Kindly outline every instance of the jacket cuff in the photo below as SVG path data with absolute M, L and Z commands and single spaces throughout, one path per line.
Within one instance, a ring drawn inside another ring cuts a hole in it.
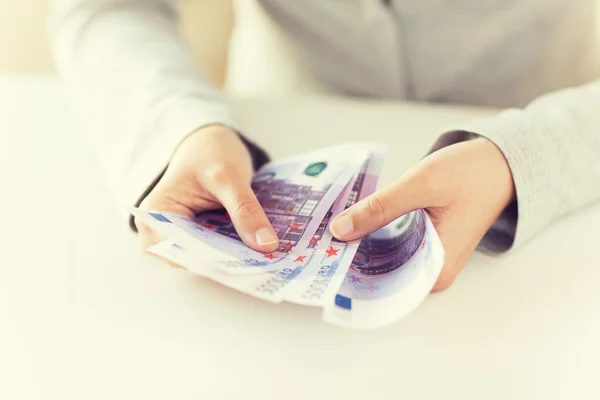
M 536 145 L 526 138 L 527 131 L 533 129 L 531 121 L 519 110 L 508 110 L 496 116 L 471 122 L 444 133 L 433 145 L 431 152 L 435 151 L 452 144 L 481 137 L 486 138 L 494 143 L 504 155 L 511 171 L 515 187 L 515 200 L 510 203 L 481 240 L 478 249 L 488 253 L 501 253 L 518 248 L 543 227 L 545 219 L 536 217 L 540 208 L 540 196 L 536 195 L 542 188 L 536 188 L 536 175 L 544 171 L 538 171 L 540 163 L 530 149 Z

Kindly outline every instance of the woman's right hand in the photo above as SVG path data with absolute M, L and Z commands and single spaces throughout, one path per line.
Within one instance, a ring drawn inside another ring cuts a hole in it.
M 258 251 L 265 252 L 274 251 L 278 246 L 278 239 L 268 219 L 250 186 L 251 180 L 254 172 L 249 151 L 236 132 L 222 125 L 211 125 L 199 129 L 187 137 L 179 146 L 175 152 L 165 173 L 156 186 L 140 204 L 140 208 L 161 211 L 172 212 L 192 217 L 203 211 L 225 208 L 229 214 L 238 234 L 246 245 Z M 141 239 L 142 247 L 146 249 L 161 240 L 151 228 L 137 218 L 135 222 Z

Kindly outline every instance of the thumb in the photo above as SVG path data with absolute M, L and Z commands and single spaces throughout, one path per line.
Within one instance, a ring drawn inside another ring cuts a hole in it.
M 379 229 L 403 215 L 415 210 L 427 207 L 432 199 L 431 184 L 426 180 L 418 179 L 416 174 L 407 174 L 394 183 L 365 198 L 341 213 L 332 220 L 330 227 L 331 232 L 338 240 L 347 241 L 358 239 Z
M 279 240 L 264 211 L 253 191 L 248 180 L 242 177 L 235 169 L 223 166 L 215 170 L 207 171 L 208 178 L 205 183 L 208 190 L 212 193 L 228 212 L 238 234 L 246 245 L 258 251 L 269 252 L 276 250 L 279 244 Z

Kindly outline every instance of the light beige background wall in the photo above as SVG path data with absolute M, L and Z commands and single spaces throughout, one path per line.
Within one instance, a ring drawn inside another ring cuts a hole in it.
M 48 21 L 55 0 L 0 0 L 0 74 L 55 74 L 49 48 L 48 33 Z M 183 12 L 182 30 L 189 41 L 206 73 L 218 83 L 222 83 L 224 79 L 227 54 L 227 44 L 233 20 L 232 4 L 231 0 L 183 0 L 182 4 Z M 199 12 L 199 6 L 208 11 Z
M 49 12 L 51 0 L 30 0 L 26 1 L 0 0 L 0 73 L 51 73 L 52 69 L 46 36 L 46 17 Z

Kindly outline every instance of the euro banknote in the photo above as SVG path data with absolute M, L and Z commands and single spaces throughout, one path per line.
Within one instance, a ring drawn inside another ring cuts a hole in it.
M 335 325 L 357 329 L 373 329 L 388 325 L 400 319 L 419 305 L 431 290 L 443 266 L 444 250 L 433 225 L 425 210 L 414 210 L 364 238 L 350 242 L 341 242 L 332 237 L 328 223 L 338 214 L 375 191 L 386 149 L 378 144 L 356 143 L 320 149 L 267 165 L 257 172 L 251 185 L 280 239 L 279 248 L 272 253 L 264 254 L 250 249 L 243 244 L 225 210 L 203 213 L 192 219 L 180 215 L 154 210 L 133 209 L 132 213 L 168 239 L 153 246 L 148 251 L 185 268 L 190 272 L 218 282 L 225 286 L 264 300 L 277 303 L 284 301 L 322 309 L 324 320 Z

